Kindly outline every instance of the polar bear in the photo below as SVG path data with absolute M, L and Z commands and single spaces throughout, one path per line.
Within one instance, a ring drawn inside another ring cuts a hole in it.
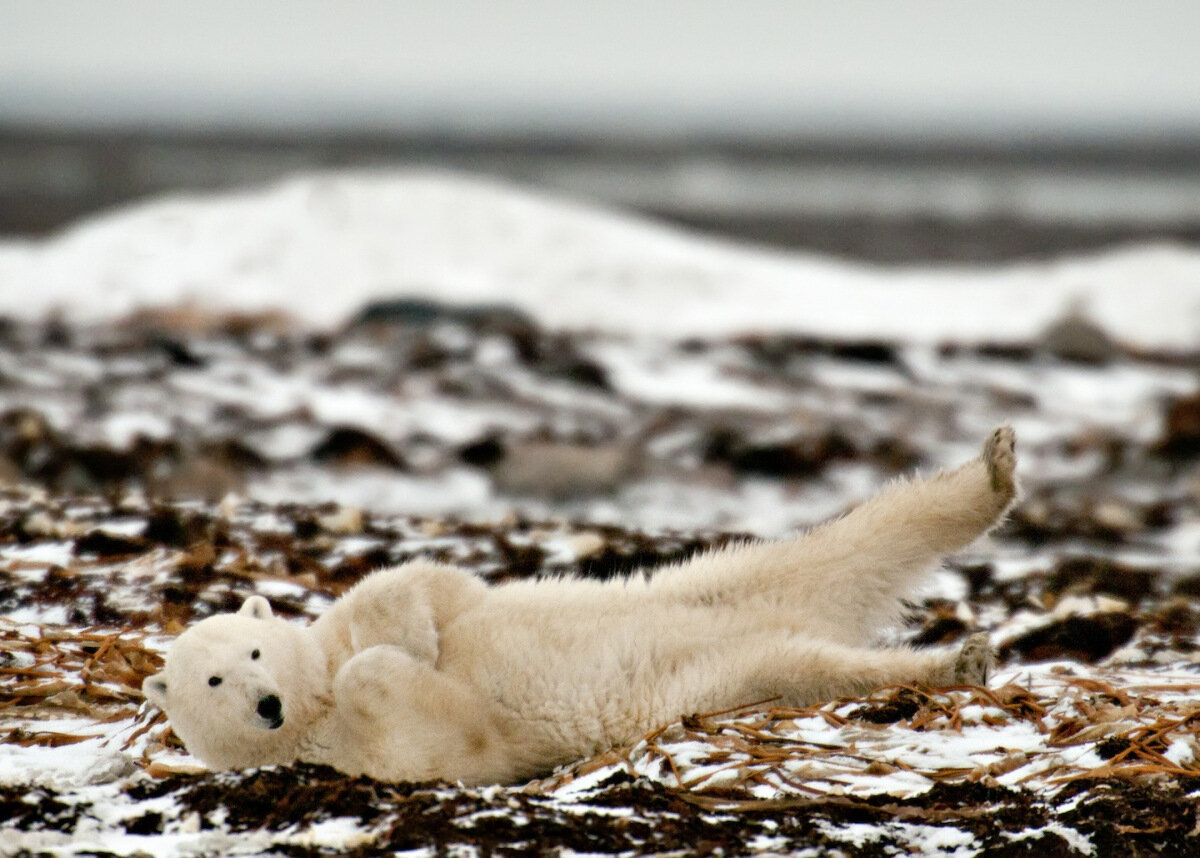
M 1005 426 L 992 433 L 979 458 L 930 478 L 897 482 L 848 514 L 793 539 L 731 546 L 652 573 L 604 582 L 567 578 L 488 585 L 464 570 L 419 561 L 370 574 L 309 626 L 274 618 L 267 600 L 252 595 L 237 613 L 206 618 L 182 634 L 170 648 L 163 671 L 145 680 L 144 695 L 164 710 L 185 747 L 210 766 L 223 769 L 308 761 L 387 781 L 440 779 L 475 784 L 519 781 L 608 748 L 634 742 L 647 731 L 687 713 L 723 710 L 761 700 L 800 706 L 910 680 L 937 686 L 985 683 L 992 655 L 985 634 L 974 635 L 959 649 L 869 648 L 866 644 L 901 612 L 902 600 L 943 555 L 963 548 L 999 521 L 1016 496 L 1014 433 Z

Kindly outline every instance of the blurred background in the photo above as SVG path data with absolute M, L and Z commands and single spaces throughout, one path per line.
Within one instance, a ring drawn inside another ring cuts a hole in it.
M 1186 0 L 1025 2 L 740 2 L 487 0 L 330 3 L 317 0 L 183 3 L 116 0 L 100 4 L 0 1 L 0 233 L 43 235 L 84 214 L 162 191 L 246 186 L 314 167 L 381 165 L 437 167 L 503 177 L 570 196 L 631 208 L 706 231 L 874 261 L 983 261 L 1046 256 L 1139 239 L 1200 239 L 1200 6 Z

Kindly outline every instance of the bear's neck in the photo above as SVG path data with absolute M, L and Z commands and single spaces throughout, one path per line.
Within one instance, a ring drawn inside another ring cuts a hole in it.
M 333 708 L 333 697 L 332 693 L 333 675 L 321 641 L 310 626 L 301 630 L 296 644 L 302 651 L 299 655 L 299 662 L 304 666 L 299 676 L 301 688 L 310 689 L 312 693 L 307 697 L 301 697 L 303 703 L 299 709 L 306 724 L 313 724 L 327 717 Z
M 301 631 L 297 644 L 303 651 L 299 659 L 305 668 L 298 677 L 302 686 L 312 690 L 311 695 L 302 698 L 296 709 L 296 730 L 282 742 L 289 749 L 293 761 L 316 763 L 329 763 L 330 733 L 335 708 L 332 689 L 334 675 L 331 663 L 323 646 L 323 641 L 311 625 Z

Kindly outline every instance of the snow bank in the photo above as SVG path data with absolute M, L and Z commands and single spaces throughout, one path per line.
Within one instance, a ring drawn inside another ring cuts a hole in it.
M 1193 347 L 1200 339 L 1200 249 L 1162 246 L 1133 247 L 1087 258 L 993 268 L 883 269 L 705 239 L 652 223 L 469 178 L 426 172 L 334 173 L 302 177 L 262 190 L 155 201 L 98 217 L 45 241 L 0 243 L 0 313 L 34 319 L 56 311 L 78 321 L 113 319 L 140 307 L 191 301 L 210 307 L 249 310 L 284 308 L 315 327 L 337 324 L 371 298 L 404 294 L 457 302 L 503 302 L 520 306 L 551 327 L 688 336 L 750 331 L 782 331 L 840 337 L 879 337 L 914 342 L 1029 339 L 1077 300 L 1098 323 L 1129 344 L 1147 347 Z

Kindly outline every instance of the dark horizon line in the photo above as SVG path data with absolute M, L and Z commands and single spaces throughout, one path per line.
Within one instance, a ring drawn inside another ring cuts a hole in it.
M 922 138 L 909 134 L 857 133 L 692 132 L 631 134 L 627 130 L 600 134 L 588 131 L 431 128 L 260 128 L 226 125 L 199 128 L 164 125 L 86 126 L 0 120 L 0 144 L 62 144 L 96 146 L 137 146 L 149 144 L 196 145 L 252 149 L 292 149 L 331 148 L 373 154 L 463 153 L 572 155 L 577 154 L 641 157 L 728 154 L 744 158 L 889 162 L 988 162 L 1007 163 L 1064 162 L 1121 165 L 1200 166 L 1200 130 L 1116 135 L 1033 133 L 985 139 L 969 135 L 937 134 Z

